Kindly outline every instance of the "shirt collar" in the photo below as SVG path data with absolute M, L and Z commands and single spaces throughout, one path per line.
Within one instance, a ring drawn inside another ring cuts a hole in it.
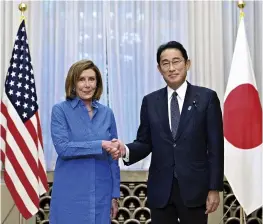
M 84 105 L 83 101 L 78 97 L 76 97 L 70 101 L 71 106 L 74 108 L 80 103 L 80 104 Z M 92 105 L 91 106 L 95 108 L 98 108 L 98 101 L 97 100 L 93 100 L 92 103 Z
M 173 92 L 176 91 L 176 94 L 177 92 L 179 98 L 183 100 L 185 98 L 187 87 L 187 83 L 185 80 L 184 82 L 179 88 L 175 90 L 168 86 L 167 87 L 168 99 L 171 99 L 172 97 Z

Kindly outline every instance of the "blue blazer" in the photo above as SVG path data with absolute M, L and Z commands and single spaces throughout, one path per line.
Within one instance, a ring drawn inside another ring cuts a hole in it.
M 175 169 L 176 171 L 181 194 L 184 204 L 189 207 L 201 206 L 205 203 L 209 190 L 223 191 L 224 163 L 224 145 L 222 115 L 219 100 L 215 91 L 205 88 L 192 85 L 188 83 L 186 94 L 181 114 L 179 126 L 175 140 L 173 139 L 169 124 L 167 98 L 167 88 L 160 89 L 144 97 L 141 108 L 140 123 L 136 139 L 133 143 L 127 144 L 130 151 L 129 163 L 124 164 L 130 165 L 144 158 L 150 153 L 152 153 L 148 179 L 148 196 L 147 198 L 149 207 L 164 207 L 168 202 L 170 195 Z

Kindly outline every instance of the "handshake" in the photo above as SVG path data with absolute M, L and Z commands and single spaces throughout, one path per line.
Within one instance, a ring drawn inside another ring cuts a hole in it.
M 120 140 L 116 139 L 112 139 L 111 141 L 102 141 L 102 148 L 108 152 L 112 157 L 115 160 L 119 159 L 120 157 L 124 157 L 126 153 L 126 149 L 125 146 Z

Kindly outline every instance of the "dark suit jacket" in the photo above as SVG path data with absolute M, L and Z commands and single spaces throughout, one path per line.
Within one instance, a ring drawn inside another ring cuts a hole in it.
M 181 114 L 179 126 L 175 140 L 173 139 L 169 124 L 167 98 L 167 88 L 160 89 L 144 97 L 141 108 L 140 124 L 135 142 L 127 144 L 130 151 L 129 162 L 125 165 L 130 165 L 144 158 L 152 152 L 151 164 L 149 170 L 147 196 L 148 206 L 155 208 L 165 207 L 168 202 L 174 176 L 174 170 L 175 168 L 182 198 L 185 205 L 189 207 L 201 206 L 205 204 L 209 190 L 223 191 L 224 162 L 224 146 L 222 116 L 219 100 L 215 91 L 202 87 L 195 86 L 188 83 L 186 94 Z

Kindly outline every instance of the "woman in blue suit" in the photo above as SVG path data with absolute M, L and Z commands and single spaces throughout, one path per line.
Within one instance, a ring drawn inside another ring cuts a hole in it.
M 118 150 L 118 143 L 110 140 L 117 138 L 117 132 L 115 120 L 112 110 L 98 102 L 102 93 L 103 87 L 101 75 L 99 70 L 93 62 L 88 60 L 82 60 L 72 65 L 68 73 L 65 84 L 66 100 L 54 106 L 52 110 L 51 125 L 51 133 L 54 146 L 58 155 L 54 175 L 50 214 L 50 224 L 109 224 L 111 219 L 116 216 L 118 209 L 117 199 L 120 195 L 120 171 L 117 158 Z M 112 155 L 107 152 L 110 148 L 116 149 Z

